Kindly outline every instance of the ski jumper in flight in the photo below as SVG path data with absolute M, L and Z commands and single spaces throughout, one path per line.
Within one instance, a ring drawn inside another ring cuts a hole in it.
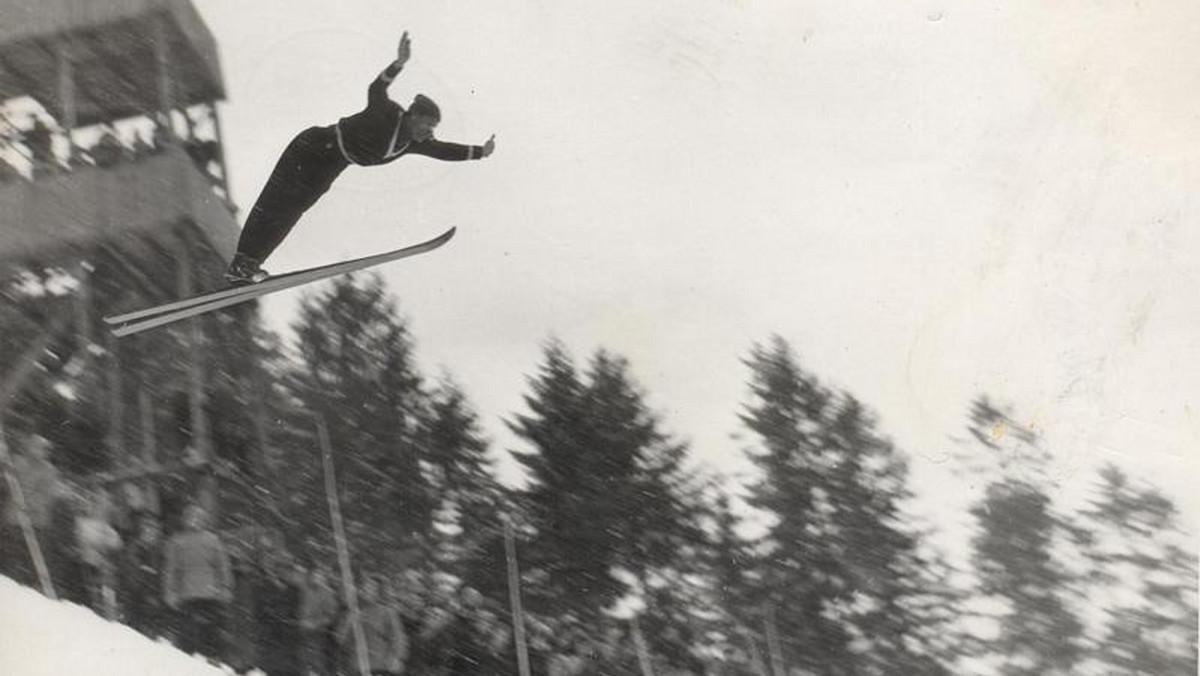
M 226 281 L 234 285 L 256 283 L 268 277 L 261 265 L 281 243 L 303 214 L 312 207 L 349 165 L 374 166 L 387 164 L 407 154 L 418 154 L 446 161 L 478 160 L 489 156 L 495 147 L 494 136 L 481 146 L 443 142 L 434 138 L 433 133 L 440 119 L 440 110 L 432 100 L 418 93 L 407 110 L 389 98 L 386 90 L 410 57 L 411 45 L 408 34 L 404 32 L 397 50 L 397 58 L 369 85 L 367 105 L 363 110 L 328 126 L 308 128 L 296 136 L 284 150 L 247 218 L 238 243 L 237 251 L 225 275 Z

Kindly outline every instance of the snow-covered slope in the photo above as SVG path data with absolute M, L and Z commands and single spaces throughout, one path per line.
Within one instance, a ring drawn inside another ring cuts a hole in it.
M 188 656 L 164 642 L 156 642 L 123 625 L 105 620 L 88 609 L 68 603 L 50 601 L 33 590 L 21 586 L 0 575 L 0 673 L 4 676 L 54 676 L 75 675 L 98 676 L 220 676 L 223 672 L 200 659 Z

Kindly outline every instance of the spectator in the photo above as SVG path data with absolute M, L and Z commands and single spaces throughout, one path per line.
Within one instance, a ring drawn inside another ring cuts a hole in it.
M 53 150 L 53 133 L 45 124 L 40 117 L 34 116 L 32 128 L 24 134 L 26 144 L 29 149 L 33 170 L 33 175 L 35 179 L 52 172 L 56 169 L 57 162 Z
M 242 556 L 231 556 L 231 566 L 233 573 L 233 601 L 226 607 L 225 628 L 226 635 L 229 639 L 225 646 L 226 662 L 239 674 L 251 673 L 257 660 L 256 647 L 258 642 L 254 593 L 259 583 L 259 578 L 263 568 L 256 552 L 251 551 Z
M 430 599 L 422 615 L 419 632 L 413 642 L 410 658 L 415 670 L 424 676 L 445 676 L 447 667 L 447 651 L 452 650 L 452 626 L 456 617 L 453 612 L 435 599 Z
M 528 649 L 530 662 L 535 673 L 541 676 L 547 673 L 545 667 L 554 653 L 553 631 L 546 623 L 536 619 L 530 618 L 528 622 Z
M 111 500 L 106 489 L 99 489 L 88 496 L 83 513 L 75 520 L 75 532 L 87 587 L 88 605 L 98 613 L 111 619 L 115 614 L 115 600 L 113 594 L 114 567 L 112 558 L 121 547 L 121 539 L 109 521 L 112 509 Z
M 268 557 L 267 564 L 258 579 L 258 585 L 254 591 L 255 613 L 258 637 L 256 655 L 256 665 L 268 676 L 301 676 L 302 636 L 300 626 L 301 586 L 304 582 L 305 572 L 288 554 L 275 551 Z
M 111 167 L 121 163 L 127 152 L 125 147 L 110 126 L 106 127 L 100 138 L 91 149 L 90 153 L 96 167 Z
M 153 154 L 154 148 L 143 133 L 139 131 L 135 135 L 131 148 L 132 155 L 136 158 L 144 157 Z
M 68 163 L 71 168 L 85 168 L 95 166 L 95 161 L 87 149 L 77 146 L 72 146 L 70 158 Z
M 155 152 L 163 152 L 167 147 L 176 144 L 176 139 L 173 132 L 169 127 L 167 123 L 163 121 L 157 121 L 153 129 L 152 136 L 153 144 Z
M 375 577 L 367 577 L 362 586 L 360 602 L 360 620 L 365 640 L 370 673 L 374 676 L 395 676 L 403 673 L 409 646 L 398 611 L 386 601 L 383 595 L 382 581 Z M 340 643 L 348 654 L 352 665 L 357 659 L 350 617 L 345 617 L 338 633 Z
M 489 606 L 478 591 L 471 589 L 477 599 L 471 626 L 476 640 L 481 648 L 481 668 L 484 673 L 511 673 L 516 665 L 515 649 L 511 639 L 511 631 L 502 614 Z
M 219 537 L 206 527 L 206 514 L 200 506 L 192 505 L 184 511 L 184 530 L 171 538 L 165 550 L 164 600 L 169 607 L 179 611 L 180 649 L 190 653 L 199 653 L 213 660 L 221 661 L 223 650 L 221 631 L 225 606 L 231 601 L 232 577 L 229 557 Z
M 78 539 L 75 535 L 78 519 L 84 515 L 86 506 L 82 490 L 64 480 L 60 489 L 60 494 L 53 507 L 49 541 L 42 547 L 58 598 L 83 606 L 90 602 L 87 575 L 79 552 Z
M 596 650 L 597 672 L 600 676 L 635 676 L 641 672 L 637 663 L 635 651 L 630 647 L 628 639 L 620 627 L 614 625 L 608 627 L 602 640 Z
M 166 615 L 160 593 L 163 573 L 163 553 L 160 523 L 155 515 L 143 512 L 138 518 L 135 538 L 126 547 L 122 554 L 119 569 L 118 587 L 121 594 L 121 603 L 125 613 L 126 622 L 135 629 L 148 636 L 154 637 L 166 634 Z
M 12 460 L 13 475 L 20 487 L 24 506 L 24 511 L 32 526 L 34 534 L 43 549 L 49 544 L 53 509 L 61 489 L 59 472 L 50 459 L 51 444 L 46 438 L 35 433 L 25 436 L 17 454 Z M 9 494 L 4 502 L 3 537 L 0 541 L 0 572 L 23 584 L 33 586 L 37 584 L 36 573 L 19 520 L 20 508 L 15 495 Z
M 328 572 L 323 568 L 317 567 L 311 571 L 302 589 L 300 619 L 301 627 L 304 633 L 305 661 L 311 674 L 318 676 L 333 676 L 335 663 L 335 647 L 334 626 L 338 612 L 338 599 L 330 585 Z
M 202 140 L 193 138 L 184 142 L 184 148 L 199 170 L 211 179 L 215 178 L 211 165 L 219 162 L 219 146 L 215 140 Z
M 586 657 L 587 652 L 584 638 L 575 631 L 571 633 L 561 639 L 557 649 L 548 660 L 547 669 L 548 676 L 582 676 L 587 666 Z
M 470 587 L 464 587 L 460 592 L 457 599 L 451 602 L 448 615 L 437 620 L 440 629 L 431 628 L 426 655 L 435 671 L 448 676 L 470 673 L 491 673 L 496 670 L 508 671 L 500 642 L 505 639 L 497 635 L 495 624 L 491 620 L 482 594 Z

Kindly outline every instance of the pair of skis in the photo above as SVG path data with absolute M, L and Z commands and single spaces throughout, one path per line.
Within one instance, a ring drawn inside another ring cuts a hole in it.
M 240 304 L 276 292 L 296 287 L 432 251 L 447 243 L 455 234 L 457 228 L 452 228 L 437 237 L 419 244 L 387 252 L 270 277 L 259 283 L 214 291 L 136 311 L 104 317 L 104 321 L 112 327 L 112 333 L 117 336 L 129 336 L 209 312 Z

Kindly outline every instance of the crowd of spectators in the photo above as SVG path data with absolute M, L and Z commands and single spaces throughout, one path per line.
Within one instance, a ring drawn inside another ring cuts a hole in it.
M 59 598 L 88 606 L 105 617 L 124 623 L 148 636 L 172 642 L 181 649 L 229 665 L 244 674 L 256 669 L 270 676 L 358 674 L 358 661 L 365 658 L 373 674 L 414 674 L 420 676 L 496 675 L 517 673 L 515 648 L 506 606 L 442 575 L 414 570 L 395 577 L 368 575 L 357 581 L 360 634 L 350 620 L 340 580 L 325 561 L 306 564 L 289 552 L 275 531 L 263 530 L 249 546 L 231 546 L 211 527 L 205 510 L 193 503 L 182 510 L 181 526 L 168 535 L 156 513 L 128 500 L 114 500 L 108 489 L 73 485 L 52 464 L 50 442 L 35 433 L 23 436 L 6 468 L 21 487 L 24 506 Z M 527 644 L 534 676 L 639 676 L 635 646 L 620 623 L 604 628 L 586 627 L 569 615 L 559 618 L 530 618 Z M 40 585 L 20 521 L 16 497 L 6 490 L 3 532 L 0 541 L 0 573 L 33 587 Z
M 142 120 L 151 126 L 149 131 L 139 130 L 126 141 L 113 125 L 103 124 L 79 134 L 67 134 L 60 129 L 49 126 L 43 117 L 32 114 L 24 128 L 10 123 L 7 131 L 0 138 L 0 184 L 26 180 L 36 180 L 88 167 L 108 168 L 137 161 L 159 153 L 169 146 L 178 145 L 191 157 L 200 171 L 210 180 L 215 190 L 221 190 L 221 175 L 222 171 L 219 143 L 215 140 L 201 138 L 192 133 L 176 136 L 163 121 Z M 76 139 L 84 136 L 93 138 L 86 146 L 78 143 Z

